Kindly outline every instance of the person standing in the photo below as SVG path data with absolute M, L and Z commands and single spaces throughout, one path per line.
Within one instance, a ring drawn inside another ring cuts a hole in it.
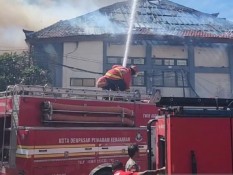
M 132 76 L 137 74 L 138 70 L 137 66 L 135 66 L 133 65 L 128 68 L 120 65 L 115 65 L 111 67 L 113 68 L 109 70 L 108 70 L 104 76 L 100 77 L 97 81 L 97 87 L 104 89 L 102 90 L 106 90 L 119 91 L 117 90 L 124 91 L 129 90 L 131 85 L 132 77 Z
M 139 156 L 139 146 L 137 144 L 133 144 L 129 146 L 128 147 L 128 152 L 129 158 L 127 162 L 126 161 L 125 169 L 126 171 L 137 172 L 140 170 L 139 166 L 136 161 L 135 159 Z

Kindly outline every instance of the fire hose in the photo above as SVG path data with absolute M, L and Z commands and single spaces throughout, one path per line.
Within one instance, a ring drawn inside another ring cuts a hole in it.
M 51 101 L 46 101 L 41 104 L 43 116 L 44 120 L 51 121 L 73 121 L 85 123 L 114 123 L 119 124 L 121 123 L 126 125 L 133 126 L 134 125 L 134 121 L 133 119 L 134 115 L 134 111 L 127 108 L 119 107 L 120 106 L 115 107 L 97 106 L 89 106 L 71 105 L 49 102 Z

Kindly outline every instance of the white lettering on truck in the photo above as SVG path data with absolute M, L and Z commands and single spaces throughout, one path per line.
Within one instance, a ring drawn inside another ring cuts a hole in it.
M 150 119 L 157 117 L 156 116 L 156 114 L 143 114 L 143 118 Z
M 58 143 L 61 144 L 69 143 L 73 144 L 78 143 L 110 143 L 110 142 L 114 143 L 118 142 L 119 143 L 126 142 L 130 142 L 130 137 L 102 137 L 100 138 L 59 138 Z

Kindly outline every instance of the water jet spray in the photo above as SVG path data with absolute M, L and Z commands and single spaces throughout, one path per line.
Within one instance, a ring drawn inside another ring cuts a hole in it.
M 127 38 L 125 51 L 123 61 L 123 65 L 121 66 L 126 67 L 127 63 L 128 56 L 130 44 L 132 33 L 133 26 L 135 17 L 136 8 L 137 4 L 137 0 L 133 0 L 132 9 L 130 17 L 129 30 L 128 28 Z

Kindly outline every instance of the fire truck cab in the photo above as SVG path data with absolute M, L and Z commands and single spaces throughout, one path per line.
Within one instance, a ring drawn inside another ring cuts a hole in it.
M 6 91 L 1 93 L 0 102 L 0 123 L 1 131 L 0 138 L 1 152 L 0 150 L 2 174 L 21 175 L 87 175 L 111 175 L 111 165 L 115 160 L 119 160 L 125 163 L 128 159 L 127 148 L 130 144 L 138 143 L 140 150 L 140 159 L 138 160 L 142 170 L 147 169 L 147 136 L 146 127 L 148 120 L 155 118 L 158 110 L 154 104 L 143 102 L 136 92 L 124 92 L 98 91 L 78 89 L 72 89 L 37 86 L 16 85 L 14 86 L 9 86 Z
M 233 99 L 203 98 L 162 97 L 160 101 L 157 104 L 160 110 L 156 118 L 151 120 L 148 124 L 148 132 L 151 126 L 155 126 L 157 130 L 149 132 L 148 136 L 155 131 L 156 139 L 156 147 L 155 156 L 152 152 L 154 142 L 150 142 L 148 138 L 148 152 L 149 150 L 148 160 L 149 164 L 148 169 L 157 169 L 162 167 L 166 167 L 166 174 L 233 174 L 233 116 L 233 112 L 232 107 Z M 155 162 L 150 158 L 154 156 L 156 157 Z

